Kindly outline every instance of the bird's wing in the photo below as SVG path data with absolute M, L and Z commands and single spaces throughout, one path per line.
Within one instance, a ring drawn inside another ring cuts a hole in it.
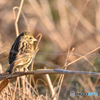
M 9 54 L 9 64 L 13 63 L 14 59 L 15 61 L 16 55 L 17 55 L 19 50 L 18 49 L 20 43 L 21 42 L 17 40 L 19 39 L 18 37 L 12 46 Z
M 16 60 L 12 63 L 14 63 L 14 65 L 20 66 L 28 63 L 31 62 L 32 56 L 31 54 L 31 56 L 24 54 L 20 54 L 22 55 L 17 55 Z

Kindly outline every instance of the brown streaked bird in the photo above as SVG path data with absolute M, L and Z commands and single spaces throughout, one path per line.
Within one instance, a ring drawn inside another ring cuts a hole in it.
M 34 41 L 37 41 L 37 38 L 36 40 L 30 32 L 22 32 L 17 38 L 11 48 L 9 55 L 9 63 L 10 65 L 6 71 L 6 73 L 9 72 L 10 74 L 17 68 L 21 69 L 22 68 L 28 67 L 31 63 L 34 55 Z M 7 79 L 5 80 L 3 80 L 3 81 L 0 85 L 0 93 L 3 89 L 3 88 L 7 86 L 7 83 L 10 81 Z M 6 83 L 6 86 L 2 85 L 3 83 L 4 82 L 5 85 Z
M 17 38 L 12 46 L 12 47 L 9 54 L 9 62 L 10 66 L 9 67 L 6 71 L 7 72 L 12 73 L 12 70 L 13 72 L 15 68 L 20 68 L 18 69 L 23 68 L 24 68 L 29 66 L 33 58 L 34 50 L 34 41 L 38 41 L 32 36 L 34 35 L 30 34 L 30 32 L 24 32 L 20 34 Z

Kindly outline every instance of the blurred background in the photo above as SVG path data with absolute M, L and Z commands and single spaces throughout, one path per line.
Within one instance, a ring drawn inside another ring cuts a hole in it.
M 68 51 L 68 47 L 71 42 L 71 39 L 75 25 L 80 13 L 82 10 L 86 2 L 86 0 L 24 0 L 24 3 L 22 7 L 22 13 L 24 14 L 25 18 L 27 21 L 27 26 L 21 13 L 18 22 L 19 33 L 28 30 L 36 37 L 38 33 L 42 33 L 42 37 L 43 36 L 39 45 L 39 51 L 37 54 L 35 59 L 34 70 L 46 67 L 47 68 L 55 69 L 56 68 L 62 68 L 65 62 L 66 55 Z M 69 56 L 71 56 L 68 62 L 69 63 L 97 48 L 100 44 L 100 13 L 100 0 L 90 0 L 82 13 L 80 18 L 76 27 L 75 33 L 72 40 L 71 49 L 75 48 L 71 55 Z M 21 0 L 9 0 L 9 2 L 6 0 L 1 0 L 0 3 L 0 63 L 2 67 L 3 65 L 3 70 L 4 72 L 9 65 L 8 61 L 8 57 L 10 49 L 16 38 L 16 34 L 14 22 L 15 24 L 15 22 L 13 14 L 13 7 L 21 5 L 20 4 Z M 70 75 L 70 74 L 65 75 L 65 76 L 60 94 L 60 98 L 64 100 L 66 100 L 66 98 L 73 98 L 69 96 L 70 91 L 83 92 L 81 91 L 89 92 L 93 92 L 95 91 L 99 93 L 100 91 L 100 82 L 99 77 L 88 77 L 84 75 L 79 75 L 81 76 L 74 74 Z M 87 56 L 85 56 L 86 58 L 81 59 L 72 64 L 67 67 L 68 70 L 85 71 L 93 71 L 100 72 L 100 58 L 99 54 L 100 50 L 98 48 L 97 50 Z M 52 82 L 53 82 L 56 86 L 58 78 L 55 83 L 55 81 L 56 75 L 51 75 Z M 41 78 L 45 80 L 45 76 L 35 76 L 36 79 Z M 91 98 L 93 97 L 84 97 L 80 96 L 79 98 Z M 15 9 L 16 13 L 19 11 Z M 76 97 L 72 99 L 76 99 L 78 97 Z

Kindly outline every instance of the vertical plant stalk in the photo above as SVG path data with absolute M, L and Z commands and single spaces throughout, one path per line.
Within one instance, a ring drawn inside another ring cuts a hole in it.
M 16 96 L 15 92 L 16 94 L 17 84 L 17 80 L 16 83 L 13 95 L 12 96 L 12 100 L 15 100 L 15 94 Z
M 21 12 L 22 16 L 26 24 L 28 31 L 30 31 L 30 30 L 27 19 L 26 18 L 22 10 Z M 16 18 L 15 11 L 16 9 L 19 10 L 19 8 L 20 7 L 17 6 L 13 7 L 13 14 L 15 20 Z
M 42 34 L 40 32 L 35 38 L 37 39 L 39 37 L 38 41 L 36 45 L 36 47 L 34 51 L 34 55 L 33 60 L 31 66 L 31 71 L 33 71 L 34 59 L 36 55 L 39 50 L 38 46 L 42 37 Z M 33 80 L 33 83 L 35 87 L 35 85 L 34 77 L 32 78 L 32 76 L 31 74 L 30 77 L 30 85 L 31 83 L 31 79 L 34 79 Z
M 24 0 L 21 0 L 20 6 L 18 12 L 17 17 L 14 16 L 15 21 L 15 25 L 16 35 L 17 37 L 19 35 L 18 22 L 22 8 Z M 15 14 L 14 13 L 14 15 L 15 15 Z
M 73 37 L 75 33 L 76 27 L 81 16 L 83 11 L 88 3 L 90 1 L 88 0 L 87 0 L 80 13 L 78 17 L 73 31 L 70 43 L 68 48 L 68 52 L 66 56 L 64 67 L 66 70 L 67 66 L 67 63 L 69 59 L 70 50 L 73 38 Z M 60 81 L 59 79 L 60 83 L 59 85 L 61 86 L 59 86 L 58 95 L 57 93 L 58 97 L 56 98 L 60 98 L 59 97 L 60 92 L 63 80 L 65 75 L 63 73 L 60 77 Z
M 2 66 L 0 62 L 0 73 L 2 73 Z
M 55 96 L 55 91 L 52 84 L 49 74 L 47 74 L 45 75 L 48 82 L 49 86 L 50 89 L 52 94 L 53 100 L 57 100 Z M 46 69 L 46 67 L 43 68 Z

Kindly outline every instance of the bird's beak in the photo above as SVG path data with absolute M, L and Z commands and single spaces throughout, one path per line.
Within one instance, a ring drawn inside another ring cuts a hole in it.
M 38 40 L 34 38 L 33 41 L 37 41 Z

